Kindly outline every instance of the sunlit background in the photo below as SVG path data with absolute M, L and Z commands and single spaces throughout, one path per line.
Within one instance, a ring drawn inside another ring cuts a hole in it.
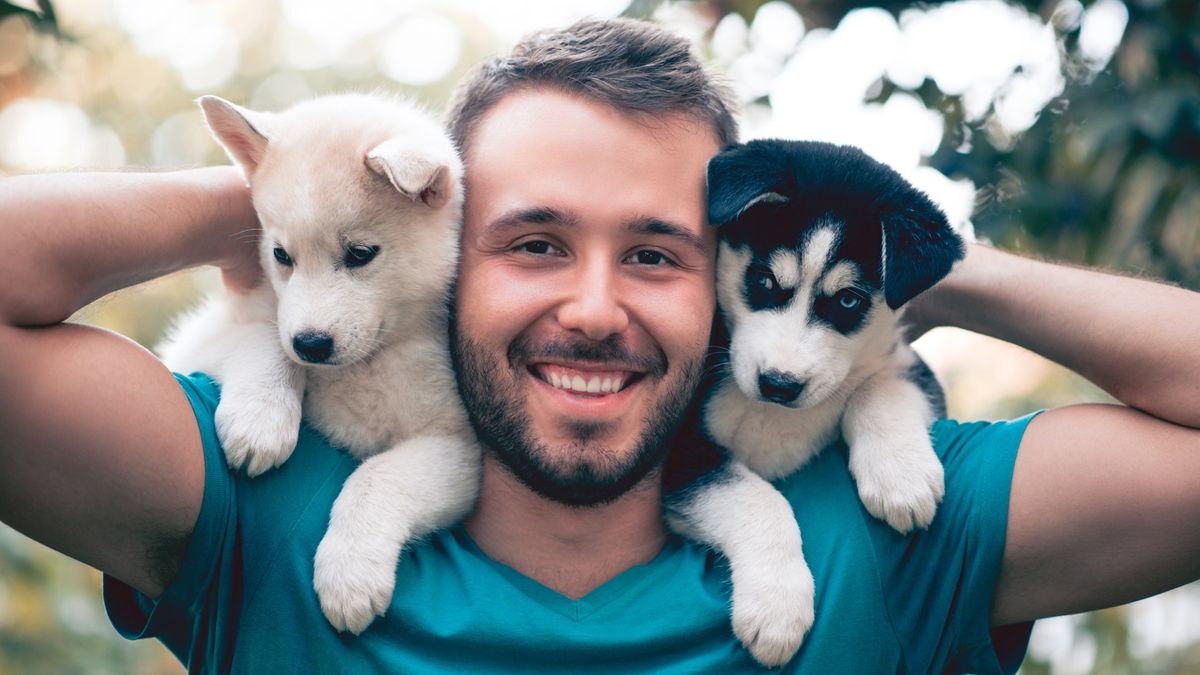
M 440 111 L 456 79 L 477 60 L 504 50 L 527 31 L 590 16 L 627 15 L 653 19 L 687 35 L 742 98 L 744 135 L 816 139 L 855 144 L 899 170 L 936 199 L 964 232 L 1010 249 L 1166 279 L 1193 289 L 1200 287 L 1200 22 L 1194 0 L 1053 0 L 1013 4 L 994 0 L 936 3 L 880 2 L 875 8 L 835 0 L 664 2 L 644 0 L 394 0 L 52 0 L 0 0 L 0 174 L 79 169 L 180 168 L 227 161 L 206 132 L 193 99 L 212 92 L 255 109 L 275 110 L 326 92 L 379 89 L 403 92 Z M 99 575 L 0 526 L 0 673 L 156 673 L 182 670 L 157 642 L 123 642 L 108 625 L 99 602 Z M 1037 623 L 1024 673 L 1200 673 L 1200 586 L 1192 585 L 1130 606 Z M 917 343 L 948 389 L 951 415 L 961 418 L 996 418 L 1106 396 L 1067 371 L 1018 348 L 956 330 L 938 329 Z M 81 311 L 80 319 L 114 328 L 152 347 L 172 315 L 216 284 L 213 272 L 196 270 L 131 289 Z

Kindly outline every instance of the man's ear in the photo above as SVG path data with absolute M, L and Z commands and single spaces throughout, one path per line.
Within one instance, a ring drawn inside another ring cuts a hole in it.
M 257 169 L 267 148 L 270 132 L 271 114 L 252 111 L 236 105 L 218 97 L 209 95 L 200 97 L 197 101 L 201 108 L 210 131 L 232 160 L 242 168 L 247 178 L 251 178 Z
M 884 294 L 888 306 L 894 310 L 931 287 L 949 273 L 955 263 L 964 257 L 963 241 L 948 223 L 944 213 L 916 188 L 909 186 L 910 194 L 900 200 L 898 208 L 884 213 L 882 219 L 884 268 L 883 273 Z
M 711 159 L 707 166 L 708 208 L 708 222 L 713 225 L 722 225 L 732 220 L 748 208 L 760 202 L 785 203 L 788 199 L 784 194 L 787 177 L 787 152 L 777 147 L 760 145 L 753 141 L 747 144 L 730 146 Z
M 424 148 L 400 138 L 394 138 L 383 142 L 368 152 L 364 158 L 365 165 L 373 172 L 387 179 L 398 191 L 416 202 L 421 202 L 434 209 L 440 208 L 449 201 L 455 187 L 448 158 L 439 157 L 437 152 L 429 148 Z

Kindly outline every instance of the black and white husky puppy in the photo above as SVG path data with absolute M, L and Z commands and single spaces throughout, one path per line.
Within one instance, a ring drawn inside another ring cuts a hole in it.
M 782 528 L 768 547 L 754 509 L 776 522 L 778 509 L 766 507 L 747 470 L 769 480 L 790 475 L 841 435 L 849 446 L 849 466 L 866 509 L 901 533 L 929 526 L 944 492 L 943 468 L 928 438 L 930 423 L 945 410 L 935 379 L 905 341 L 899 324 L 904 304 L 942 279 L 964 254 L 962 241 L 930 199 L 889 168 L 854 147 L 818 143 L 769 140 L 729 147 L 709 162 L 709 221 L 721 228 L 717 268 L 718 303 L 728 339 L 728 354 L 721 354 L 703 404 L 703 436 L 689 432 L 665 469 L 668 512 L 675 527 L 721 550 L 729 560 L 734 582 L 734 628 L 762 662 L 775 665 L 791 658 L 812 621 L 813 585 L 805 563 L 787 597 L 809 603 L 802 618 L 765 603 L 760 589 L 783 586 L 778 574 L 796 572 L 795 560 L 785 565 L 787 539 L 800 540 L 794 524 Z M 738 625 L 739 612 L 753 621 L 757 635 Z

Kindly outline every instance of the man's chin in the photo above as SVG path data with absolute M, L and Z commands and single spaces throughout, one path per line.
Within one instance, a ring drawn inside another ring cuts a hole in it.
M 507 471 L 533 492 L 549 500 L 572 507 L 586 508 L 612 503 L 634 488 L 664 461 L 667 443 L 641 446 L 622 453 L 622 459 L 614 459 L 611 451 L 595 444 L 580 440 L 575 442 L 576 447 L 562 447 L 551 449 L 544 446 L 532 449 L 527 445 L 489 446 L 489 451 Z M 542 454 L 560 458 L 552 460 Z
M 534 432 L 546 419 L 534 424 L 526 407 L 530 392 L 521 390 L 523 368 L 510 368 L 504 360 L 488 358 L 487 352 L 476 343 L 456 335 L 453 354 L 460 393 L 479 440 L 507 471 L 533 492 L 549 500 L 574 507 L 592 507 L 613 502 L 633 488 L 665 461 L 670 441 L 697 388 L 701 361 L 683 363 L 681 371 L 666 380 L 661 394 L 646 402 L 638 430 L 619 430 L 617 421 L 581 418 L 563 421 L 549 439 Z M 621 437 L 610 444 L 606 442 L 613 435 Z

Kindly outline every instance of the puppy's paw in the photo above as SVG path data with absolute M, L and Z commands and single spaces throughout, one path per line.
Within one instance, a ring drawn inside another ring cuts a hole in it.
M 340 632 L 359 634 L 369 626 L 377 616 L 382 616 L 388 608 L 394 590 L 397 556 L 369 550 L 370 546 L 339 535 L 331 531 L 321 541 L 314 560 L 314 587 L 323 613 L 332 626 Z
M 732 620 L 734 633 L 759 663 L 767 667 L 778 667 L 786 663 L 794 656 L 814 621 L 814 579 L 802 555 L 798 554 L 781 563 L 757 564 L 753 570 L 735 571 L 733 575 Z
M 249 476 L 254 477 L 283 464 L 290 456 L 296 445 L 300 426 L 301 408 L 299 402 L 285 397 L 240 396 L 236 391 L 222 398 L 215 415 L 216 432 L 225 452 L 228 465 L 235 470 L 244 469 Z
M 932 522 L 938 506 L 944 495 L 944 469 L 926 438 L 910 447 L 869 454 L 872 461 L 859 463 L 854 467 L 860 498 L 868 512 L 887 523 L 900 534 L 906 534 L 915 528 L 926 529 Z

